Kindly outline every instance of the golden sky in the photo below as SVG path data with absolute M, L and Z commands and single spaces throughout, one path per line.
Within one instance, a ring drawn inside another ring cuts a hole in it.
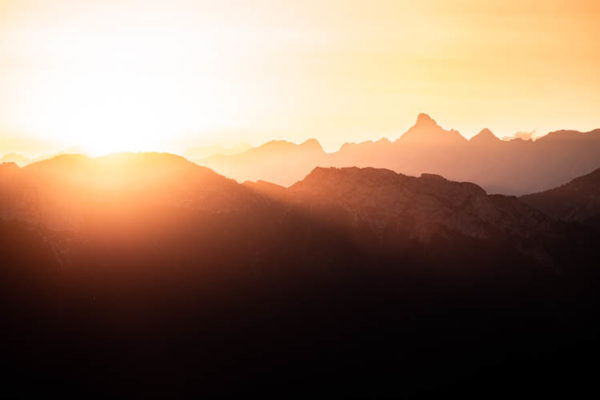
M 14 150 L 29 154 L 58 149 L 73 149 L 95 153 L 125 150 L 182 151 L 188 146 L 245 142 L 257 144 L 276 138 L 299 142 L 314 136 L 330 151 L 347 141 L 398 137 L 423 111 L 447 128 L 455 128 L 468 138 L 487 126 L 499 136 L 535 129 L 538 135 L 560 128 L 587 130 L 600 127 L 600 4 L 599 0 L 407 1 L 312 1 L 254 0 L 250 1 L 0 0 L 0 154 Z

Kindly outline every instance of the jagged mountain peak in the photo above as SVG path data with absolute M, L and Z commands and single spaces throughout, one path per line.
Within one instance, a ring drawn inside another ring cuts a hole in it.
M 415 126 L 432 125 L 438 126 L 436 125 L 438 125 L 436 121 L 427 114 L 425 113 L 422 113 L 418 114 Z
M 418 115 L 416 123 L 403 134 L 396 142 L 433 144 L 440 143 L 446 144 L 466 142 L 466 139 L 457 131 L 453 129 L 449 130 L 446 130 L 440 126 L 437 122 L 428 115 L 424 113 Z
M 469 141 L 472 143 L 494 143 L 501 142 L 501 141 L 498 137 L 494 135 L 492 131 L 487 128 L 484 128 L 476 135 L 472 137 Z
M 304 148 L 309 148 L 311 149 L 323 151 L 323 149 L 320 143 L 317 139 L 313 138 L 311 138 L 298 145 Z

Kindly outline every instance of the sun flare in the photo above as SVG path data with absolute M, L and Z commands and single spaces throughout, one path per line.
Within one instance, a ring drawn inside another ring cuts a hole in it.
M 190 81 L 191 74 L 185 74 L 186 80 L 181 80 L 182 70 L 177 49 L 170 49 L 165 45 L 159 50 L 161 43 L 158 38 L 150 48 L 147 38 L 127 37 L 120 35 L 91 35 L 84 40 L 64 38 L 55 45 L 62 50 L 55 53 L 55 60 L 47 69 L 37 75 L 31 85 L 35 87 L 28 99 L 29 107 L 38 111 L 36 118 L 30 121 L 31 131 L 48 133 L 53 139 L 94 155 L 117 151 L 135 151 L 165 149 L 169 147 L 170 134 L 209 129 L 219 124 L 227 110 L 228 105 L 219 100 L 219 87 L 199 68 Z M 204 59 L 210 57 L 209 52 L 203 52 Z
M 59 0 L 51 1 L 0 1 L 0 139 L 5 143 L 31 141 L 55 143 L 47 152 L 80 150 L 95 155 L 114 151 L 183 150 L 199 145 L 234 145 L 243 142 L 259 144 L 275 137 L 300 143 L 314 136 L 331 152 L 346 143 L 396 136 L 410 125 L 415 115 L 426 110 L 470 138 L 486 125 L 501 137 L 513 135 L 515 127 L 527 131 L 546 132 L 559 126 L 588 130 L 597 126 L 599 98 L 597 37 L 599 12 L 597 2 L 580 1 L 569 3 L 554 1 L 460 2 L 454 5 L 440 0 L 419 3 L 374 1 L 373 5 L 359 2 L 274 2 L 267 0 L 227 3 L 179 0 L 167 2 L 157 0 L 85 1 Z M 25 145 L 14 146 L 3 151 L 28 153 Z

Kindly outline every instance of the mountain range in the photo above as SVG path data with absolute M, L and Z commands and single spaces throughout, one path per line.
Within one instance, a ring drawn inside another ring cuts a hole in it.
M 457 130 L 445 130 L 426 114 L 419 114 L 416 124 L 394 141 L 384 139 L 359 143 L 346 143 L 336 152 L 326 153 L 314 138 L 298 145 L 283 141 L 274 141 L 239 154 L 213 156 L 195 161 L 240 182 L 262 180 L 288 186 L 303 178 L 315 167 L 372 167 L 389 169 L 408 175 L 418 175 L 422 173 L 438 174 L 452 180 L 474 182 L 490 193 L 519 195 L 551 189 L 600 167 L 600 129 L 587 132 L 564 130 L 551 132 L 535 141 L 522 139 L 500 140 L 489 129 L 485 129 L 467 141 Z
M 267 181 L 278 185 L 289 186 L 302 179 L 316 167 L 369 167 L 389 169 L 406 175 L 418 175 L 425 173 L 441 175 L 451 180 L 477 183 L 488 192 L 509 195 L 521 195 L 548 190 L 566 183 L 577 177 L 591 172 L 600 167 L 600 129 L 584 132 L 569 130 L 554 131 L 534 140 L 529 138 L 531 133 L 501 140 L 486 127 L 468 140 L 455 130 L 443 128 L 427 114 L 418 114 L 415 124 L 393 141 L 383 138 L 377 141 L 343 144 L 338 151 L 327 153 L 316 139 L 310 139 L 298 144 L 282 140 L 274 140 L 253 148 L 245 143 L 229 148 L 221 146 L 194 147 L 184 153 L 188 159 L 239 182 Z M 0 162 L 14 162 L 21 167 L 51 156 L 46 156 L 34 160 L 18 154 L 5 154 Z
M 582 394 L 595 389 L 595 375 L 586 365 L 600 354 L 597 339 L 600 329 L 596 316 L 600 279 L 595 258 L 600 233 L 586 223 L 597 214 L 597 171 L 554 190 L 520 198 L 486 192 L 481 186 L 428 173 L 412 176 L 381 168 L 317 167 L 288 188 L 264 181 L 239 183 L 178 156 L 158 153 L 126 153 L 94 158 L 67 154 L 19 168 L 15 163 L 0 164 L 0 312 L 3 317 L 3 338 L 0 349 L 9 368 L 2 391 L 9 397 L 30 397 L 48 390 L 69 395 L 105 397 L 184 397 L 242 395 L 303 396 L 318 392 L 336 397 L 419 397 L 449 392 L 476 396 L 493 388 L 496 396 L 508 395 L 518 384 L 522 393 Z M 448 135 L 443 147 L 473 145 L 452 132 L 435 130 L 427 138 L 438 144 L 437 134 Z M 403 140 L 417 151 L 422 145 L 418 128 Z M 272 143 L 277 155 L 287 144 Z M 304 147 L 314 149 L 319 145 L 309 141 Z M 435 123 L 420 117 L 430 129 Z M 476 141 L 491 139 L 487 133 Z
M 551 233 L 552 222 L 544 213 L 558 220 L 582 220 L 571 218 L 575 212 L 560 213 L 546 206 L 542 199 L 550 199 L 558 193 L 568 191 L 562 204 L 582 208 L 581 213 L 594 215 L 591 209 L 597 209 L 597 171 L 551 191 L 516 198 L 503 195 L 488 195 L 482 187 L 469 182 L 455 182 L 438 175 L 425 173 L 418 177 L 399 174 L 387 169 L 348 167 L 317 167 L 304 178 L 287 188 L 265 181 L 238 183 L 178 156 L 165 153 L 123 153 L 95 158 L 79 155 L 63 155 L 20 168 L 14 163 L 0 164 L 2 218 L 23 221 L 57 231 L 79 232 L 91 229 L 102 230 L 106 224 L 133 224 L 132 218 L 144 219 L 146 225 L 172 213 L 217 214 L 251 212 L 259 214 L 267 211 L 259 209 L 274 201 L 287 209 L 321 211 L 320 219 L 330 219 L 342 213 L 355 224 L 369 226 L 373 234 L 380 237 L 390 229 L 392 233 L 400 228 L 413 239 L 426 241 L 437 235 L 457 235 L 488 240 L 496 234 L 531 236 Z M 273 213 L 278 207 L 270 206 Z

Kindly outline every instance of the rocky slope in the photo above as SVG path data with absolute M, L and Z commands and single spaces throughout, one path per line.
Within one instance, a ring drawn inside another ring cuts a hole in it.
M 591 173 L 577 178 L 562 186 L 547 191 L 523 196 L 520 198 L 523 202 L 541 210 L 548 215 L 561 220 L 579 222 L 600 229 L 600 168 Z
M 462 235 L 479 239 L 490 239 L 500 235 L 511 235 L 528 237 L 550 233 L 555 227 L 550 219 L 533 209 L 519 202 L 516 198 L 497 195 L 489 195 L 479 186 L 466 182 L 452 182 L 438 175 L 422 174 L 420 178 L 398 174 L 388 169 L 355 168 L 317 168 L 303 180 L 290 187 L 289 194 L 292 201 L 326 209 L 342 209 L 358 222 L 368 223 L 381 234 L 387 230 L 404 230 L 422 240 L 428 240 L 434 235 Z

